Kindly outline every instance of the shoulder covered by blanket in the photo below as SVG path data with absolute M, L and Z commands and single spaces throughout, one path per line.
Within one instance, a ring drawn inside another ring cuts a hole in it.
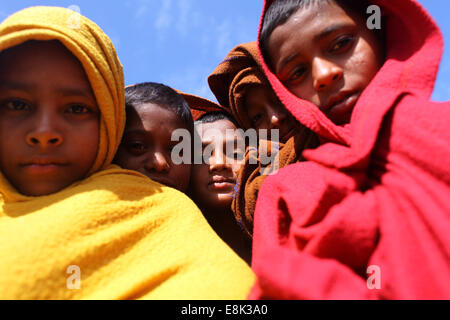
M 301 123 L 315 132 L 326 142 L 316 149 L 304 151 L 303 156 L 309 161 L 291 165 L 265 180 L 259 193 L 254 220 L 253 257 L 252 266 L 259 279 L 251 294 L 251 298 L 315 299 L 450 299 L 450 259 L 450 156 L 450 103 L 434 103 L 429 101 L 441 57 L 443 44 L 439 30 L 427 13 L 414 0 L 380 1 L 371 3 L 379 5 L 387 19 L 387 58 L 382 68 L 362 94 L 355 107 L 350 124 L 344 127 L 336 126 L 315 106 L 294 96 L 279 81 L 264 62 L 263 68 L 279 98 Z M 265 11 L 271 1 L 265 1 Z
M 30 40 L 59 40 L 81 62 L 100 108 L 99 150 L 95 161 L 87 177 L 55 193 L 46 196 L 32 197 L 20 194 L 0 172 L 0 299 L 245 299 L 255 279 L 249 267 L 216 235 L 193 202 L 182 193 L 159 184 L 136 172 L 121 169 L 111 163 L 121 139 L 125 122 L 124 84 L 122 66 L 109 39 L 99 27 L 81 15 L 75 28 L 72 24 L 75 13 L 68 9 L 52 7 L 32 7 L 12 15 L 0 24 L 0 52 Z
M 132 171 L 126 171 L 114 166 L 92 176 L 73 188 L 49 196 L 4 205 L 0 217 L 0 250 L 2 257 L 0 268 L 0 297 L 7 299 L 245 299 L 253 282 L 252 271 L 215 234 L 194 204 L 182 193 L 149 180 Z M 80 282 L 78 291 L 69 286 L 76 285 L 74 267 L 79 268 Z

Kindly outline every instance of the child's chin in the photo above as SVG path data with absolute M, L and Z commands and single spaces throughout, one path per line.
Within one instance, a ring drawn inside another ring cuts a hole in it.
M 217 196 L 215 198 L 215 205 L 217 208 L 224 209 L 230 209 L 231 211 L 231 206 L 233 199 L 233 195 L 229 193 L 225 194 L 217 194 Z
M 43 196 L 47 196 L 58 192 L 62 190 L 68 186 L 62 186 L 48 185 L 50 186 L 42 185 L 38 185 L 40 186 L 26 187 L 18 188 L 18 191 L 22 194 L 26 196 L 37 197 Z

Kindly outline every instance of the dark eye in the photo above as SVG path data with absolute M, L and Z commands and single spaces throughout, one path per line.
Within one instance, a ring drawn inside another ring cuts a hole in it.
M 139 155 L 146 152 L 146 148 L 145 144 L 139 141 L 131 141 L 126 143 L 126 149 L 131 153 L 137 155 Z
M 11 111 L 25 111 L 30 110 L 31 106 L 30 108 L 29 104 L 23 101 L 19 100 L 9 100 L 11 101 L 7 101 L 2 104 L 5 108 Z
M 301 67 L 294 69 L 294 70 L 290 76 L 288 80 L 288 82 L 292 82 L 297 80 L 301 78 L 306 73 L 307 69 L 306 67 Z
M 263 118 L 262 114 L 256 114 L 255 116 L 251 117 L 251 121 L 253 125 L 257 125 L 262 119 Z
M 84 105 L 78 104 L 74 104 L 76 105 L 71 105 L 67 110 L 68 113 L 77 114 L 83 114 L 90 113 L 92 112 L 90 108 Z
M 348 48 L 350 48 L 353 43 L 354 38 L 350 36 L 346 36 L 346 37 L 341 38 L 335 43 L 331 46 L 330 52 L 333 53 L 341 53 L 345 52 Z

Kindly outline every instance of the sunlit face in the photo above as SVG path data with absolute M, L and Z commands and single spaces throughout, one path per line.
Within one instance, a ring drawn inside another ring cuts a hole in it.
M 99 110 L 89 82 L 80 63 L 63 45 L 56 41 L 48 42 L 29 42 L 3 52 L 0 57 L 0 168 L 4 175 L 20 193 L 31 196 L 40 196 L 54 193 L 85 177 L 92 166 L 98 152 L 99 134 Z
M 231 205 L 235 189 L 238 173 L 243 163 L 243 156 L 245 147 L 239 148 L 239 144 L 235 140 L 240 138 L 231 134 L 227 134 L 227 130 L 237 130 L 236 126 L 230 120 L 218 120 L 218 121 L 196 125 L 196 130 L 201 139 L 203 149 L 207 148 L 211 148 L 211 156 L 208 160 L 209 163 L 195 164 L 193 168 L 191 180 L 191 190 L 194 200 L 200 207 L 208 210 L 217 211 L 231 210 Z M 227 151 L 227 144 L 235 147 Z
M 327 4 L 313 5 L 300 9 L 290 17 L 286 23 L 277 27 L 270 36 L 268 44 L 268 50 L 273 71 L 283 84 L 294 94 L 317 105 L 335 124 L 344 124 L 349 122 L 355 104 L 362 92 L 366 88 L 381 66 L 383 57 L 380 44 L 374 33 L 366 27 L 365 21 L 360 17 L 348 13 L 333 2 Z
M 295 135 L 298 129 L 298 124 L 294 117 L 289 112 L 281 103 L 277 98 L 274 92 L 269 88 L 262 86 L 254 86 L 247 90 L 245 98 L 245 107 L 253 128 L 257 130 L 264 129 L 268 130 L 277 129 L 279 130 L 279 138 L 280 142 L 284 143 L 291 137 Z
M 172 133 L 178 129 L 187 129 L 186 124 L 178 117 L 176 113 L 153 103 L 145 103 L 134 108 L 130 108 L 127 113 L 127 121 L 123 138 L 115 159 L 116 163 L 124 168 L 137 171 L 147 176 L 151 179 L 162 184 L 176 189 L 182 192 L 186 192 L 189 185 L 191 170 L 191 164 L 174 164 L 171 157 L 172 149 L 180 142 L 176 141 L 172 141 Z

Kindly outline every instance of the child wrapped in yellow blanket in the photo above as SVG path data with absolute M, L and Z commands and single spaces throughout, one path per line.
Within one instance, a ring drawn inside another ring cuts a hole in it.
M 242 299 L 246 297 L 254 280 L 253 273 L 240 258 L 218 238 L 194 204 L 182 193 L 159 184 L 136 172 L 110 165 L 121 139 L 125 122 L 124 85 L 122 66 L 109 39 L 98 26 L 84 17 L 67 9 L 51 7 L 32 7 L 14 14 L 0 24 L 0 299 Z

